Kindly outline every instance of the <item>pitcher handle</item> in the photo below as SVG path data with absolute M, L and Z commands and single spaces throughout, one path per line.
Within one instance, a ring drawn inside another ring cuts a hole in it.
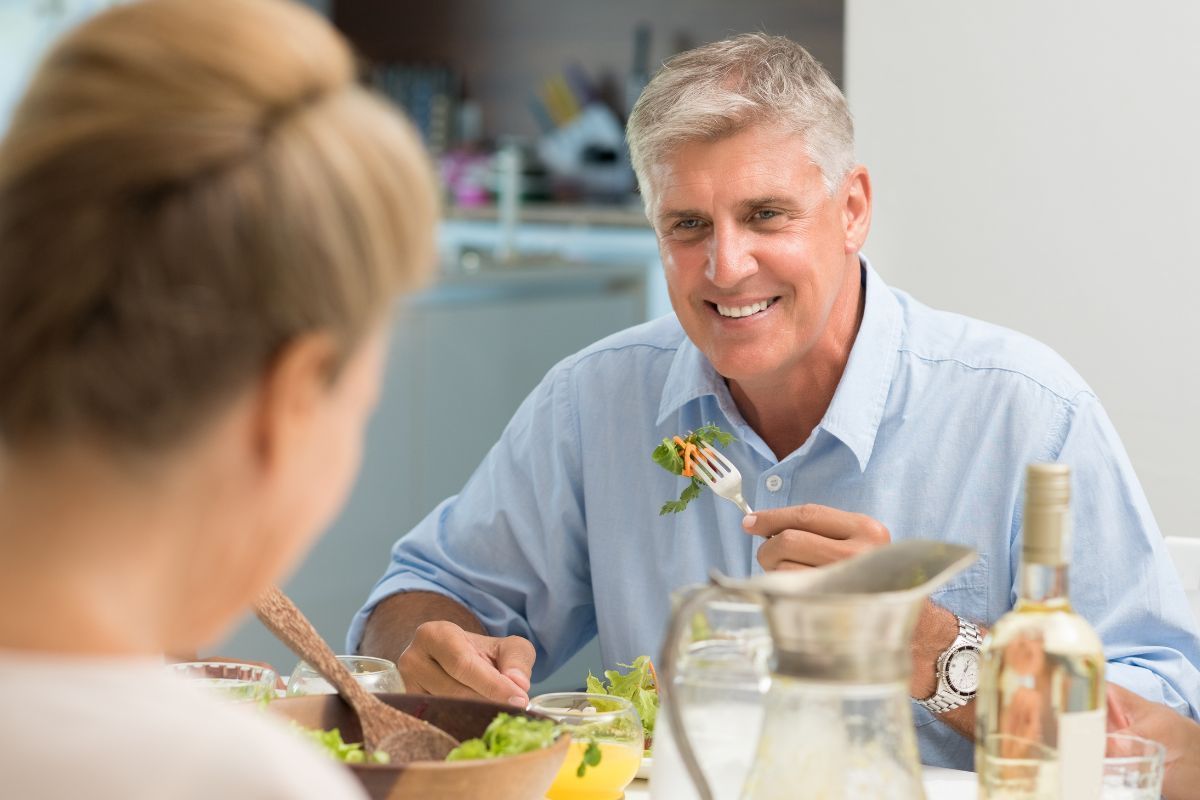
M 660 661 L 662 668 L 662 678 L 658 688 L 665 701 L 668 723 L 671 727 L 674 741 L 689 776 L 697 791 L 700 800 L 714 800 L 712 790 L 701 768 L 683 722 L 682 710 L 680 702 L 672 702 L 670 695 L 674 688 L 677 676 L 679 654 L 682 635 L 694 615 L 708 600 L 718 597 L 743 596 L 741 592 L 717 585 L 708 585 L 688 595 L 670 617 Z

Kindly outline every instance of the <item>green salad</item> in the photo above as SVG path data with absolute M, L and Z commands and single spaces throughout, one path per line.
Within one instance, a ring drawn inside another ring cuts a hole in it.
M 604 681 L 589 673 L 587 679 L 587 692 L 595 694 L 604 694 L 621 697 L 630 701 L 638 712 L 644 730 L 645 750 L 649 751 L 652 746 L 652 739 L 659 707 L 659 699 L 656 673 L 649 657 L 644 655 L 637 657 L 631 665 L 621 664 L 617 665 L 629 671 L 623 674 L 615 670 L 604 670 Z
M 519 754 L 549 747 L 557 738 L 559 731 L 557 724 L 551 720 L 540 720 L 503 713 L 498 714 L 488 726 L 481 737 L 465 740 L 447 755 L 446 761 L 484 759 Z
M 312 729 L 293 723 L 294 727 L 302 734 L 318 745 L 333 759 L 350 764 L 361 764 L 365 763 L 384 764 L 389 763 L 389 757 L 387 753 L 382 751 L 376 751 L 369 754 L 365 752 L 361 743 L 348 744 L 343 739 L 338 728 L 328 730 Z
M 447 755 L 446 761 L 475 760 L 515 755 L 546 748 L 552 745 L 562 730 L 553 720 L 541 720 L 500 712 L 485 730 L 482 736 L 464 741 Z M 588 767 L 599 765 L 602 754 L 597 743 L 593 741 L 588 743 L 576 772 L 577 776 L 583 777 Z
M 666 501 L 660 509 L 660 515 L 682 512 L 692 500 L 699 496 L 705 484 L 694 472 L 695 461 L 703 459 L 702 451 L 705 446 L 715 443 L 725 447 L 735 439 L 731 434 L 722 430 L 714 424 L 708 423 L 694 431 L 690 431 L 684 436 L 675 436 L 671 439 L 664 438 L 661 443 L 652 452 L 652 459 L 664 469 L 673 474 L 690 478 L 690 482 L 682 491 L 678 499 Z

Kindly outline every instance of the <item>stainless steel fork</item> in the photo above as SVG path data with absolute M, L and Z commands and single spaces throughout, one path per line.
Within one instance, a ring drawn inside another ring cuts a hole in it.
M 698 457 L 693 459 L 693 467 L 696 475 L 717 495 L 734 503 L 747 515 L 752 514 L 752 510 L 742 495 L 742 478 L 738 469 L 729 459 L 710 445 L 705 445 L 699 452 Z

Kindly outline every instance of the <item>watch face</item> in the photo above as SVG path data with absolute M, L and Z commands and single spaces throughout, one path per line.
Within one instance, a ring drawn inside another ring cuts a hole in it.
M 972 695 L 977 691 L 979 680 L 979 652 L 972 648 L 963 648 L 953 653 L 946 665 L 946 678 L 951 687 L 958 693 L 964 695 Z

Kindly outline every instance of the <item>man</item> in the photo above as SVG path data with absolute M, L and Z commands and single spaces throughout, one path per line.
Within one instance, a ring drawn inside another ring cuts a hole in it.
M 1110 679 L 1189 714 L 1200 704 L 1200 645 L 1147 504 L 1112 426 L 1088 386 L 1054 352 L 1013 332 L 928 308 L 885 285 L 860 252 L 871 220 L 871 184 L 866 168 L 854 163 L 852 125 L 844 97 L 804 49 L 779 37 L 745 34 L 671 59 L 645 90 L 631 116 L 627 135 L 649 218 L 656 232 L 675 315 L 615 335 L 561 362 L 532 393 L 461 494 L 446 501 L 395 547 L 392 564 L 350 629 L 349 646 L 397 659 L 411 689 L 523 702 L 531 679 L 557 667 L 597 632 L 606 665 L 659 651 L 671 588 L 704 579 L 712 568 L 732 575 L 823 565 L 895 539 L 938 538 L 977 548 L 978 563 L 936 594 L 919 621 L 913 647 L 912 693 L 924 759 L 930 763 L 969 769 L 972 762 L 970 687 L 950 685 L 937 661 L 954 646 L 970 647 L 1015 598 L 1023 475 L 1029 461 L 1061 461 L 1071 465 L 1076 482 L 1075 601 L 1108 643 Z M 679 493 L 681 483 L 649 460 L 654 444 L 712 421 L 737 437 L 724 451 L 743 472 L 751 516 L 706 491 L 682 513 L 660 519 L 660 504 Z

